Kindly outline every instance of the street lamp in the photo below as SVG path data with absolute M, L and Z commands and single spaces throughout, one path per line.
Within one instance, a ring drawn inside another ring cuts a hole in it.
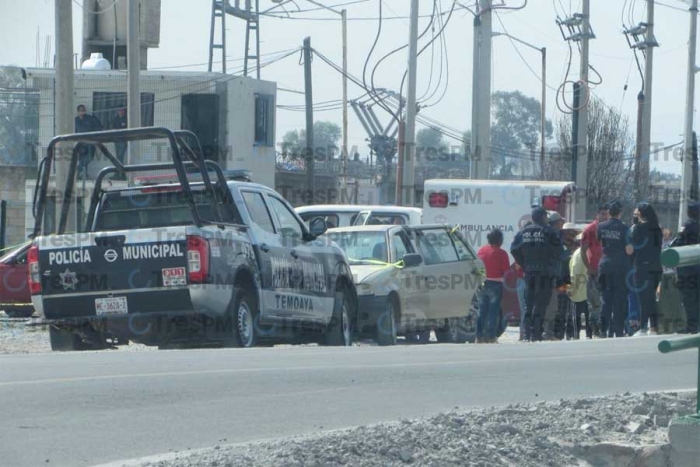
M 342 58 L 343 80 L 343 116 L 342 129 L 343 139 L 342 146 L 343 178 L 343 190 L 347 182 L 348 166 L 348 66 L 347 43 L 347 13 L 346 9 L 339 10 L 322 4 L 314 0 L 305 0 L 308 2 L 319 7 L 341 16 L 342 28 Z M 282 5 L 292 0 L 272 0 L 272 3 Z
M 540 168 L 542 180 L 544 180 L 545 175 L 544 171 L 545 161 L 545 154 L 546 150 L 545 146 L 546 136 L 546 74 L 546 47 L 537 47 L 529 43 L 515 37 L 507 33 L 499 32 L 493 32 L 492 37 L 504 36 L 525 46 L 540 52 L 542 56 L 542 74 L 541 78 L 542 86 L 541 111 L 541 143 L 540 164 Z

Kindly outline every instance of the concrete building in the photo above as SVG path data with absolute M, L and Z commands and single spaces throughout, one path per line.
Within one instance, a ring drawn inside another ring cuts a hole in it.
M 200 140 L 206 158 L 217 162 L 225 169 L 246 169 L 252 172 L 253 181 L 275 188 L 275 123 L 276 83 L 217 73 L 143 71 L 141 75 L 142 110 L 142 126 L 161 126 L 173 129 L 186 129 L 195 133 Z M 98 118 L 105 129 L 109 129 L 118 109 L 126 106 L 127 74 L 122 71 L 75 71 L 75 102 L 86 106 L 88 113 Z M 55 73 L 53 69 L 25 69 L 24 74 L 28 88 L 36 89 L 40 94 L 38 144 L 39 159 L 45 156 L 48 144 L 55 135 L 54 103 Z M 167 144 L 161 141 L 141 143 L 139 154 L 132 156 L 131 163 L 168 162 Z M 108 162 L 99 153 L 89 165 L 83 193 L 78 193 L 80 206 L 82 196 L 89 196 L 92 186 L 90 182 Z M 35 180 L 27 178 L 23 197 L 26 201 L 24 234 L 30 234 L 34 222 L 31 206 Z M 52 217 L 53 210 L 48 205 L 47 214 Z M 14 240 L 8 237 L 8 244 Z

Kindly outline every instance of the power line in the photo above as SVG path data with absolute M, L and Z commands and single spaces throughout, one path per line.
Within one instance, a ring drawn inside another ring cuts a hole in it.
M 663 3 L 657 0 L 656 0 L 656 4 L 664 7 L 678 11 L 685 12 L 683 13 L 688 13 L 689 11 L 690 10 L 679 7 Z
M 311 21 L 331 21 L 335 22 L 343 20 L 340 18 L 332 17 L 318 18 L 310 17 L 282 16 L 274 14 L 262 13 L 259 15 L 268 17 L 288 20 Z M 348 17 L 346 21 L 379 21 L 380 17 Z M 404 20 L 410 19 L 410 17 L 404 16 L 392 16 L 390 17 L 384 16 L 380 19 L 383 21 Z M 429 18 L 431 15 L 419 15 L 419 18 Z M 448 15 L 445 11 L 442 15 Z
M 112 10 L 113 8 L 120 0 L 114 0 L 109 6 L 102 10 L 93 11 L 84 6 L 77 0 L 73 0 L 73 4 L 74 3 L 79 6 L 83 10 L 95 15 L 98 15 L 106 13 Z
M 173 65 L 169 65 L 158 67 L 149 67 L 149 70 L 164 70 L 186 68 L 194 67 L 199 66 L 204 66 L 208 65 L 208 62 L 204 63 L 189 64 Z M 284 54 L 291 51 L 296 51 L 300 49 L 295 48 L 293 49 L 288 49 L 280 51 L 272 52 L 265 54 L 261 54 L 261 57 L 266 57 Z M 237 62 L 245 60 L 245 57 L 239 57 L 237 58 L 227 59 L 226 62 L 227 63 Z M 218 64 L 223 63 L 223 61 L 216 61 L 212 63 Z
M 543 79 L 530 65 L 524 57 L 517 46 L 517 45 L 508 32 L 508 31 L 500 17 L 499 13 L 494 11 L 499 22 L 511 44 L 520 58 L 533 75 L 542 83 Z M 552 86 L 545 82 L 545 86 L 551 90 L 558 91 L 558 89 Z

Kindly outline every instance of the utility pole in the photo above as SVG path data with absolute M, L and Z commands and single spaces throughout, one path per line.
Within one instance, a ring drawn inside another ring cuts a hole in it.
M 588 106 L 590 102 L 589 75 L 589 41 L 592 35 L 590 25 L 590 0 L 583 0 L 582 21 L 581 54 L 580 79 L 582 85 L 583 99 L 584 105 L 579 105 L 576 111 L 579 113 L 578 122 L 578 135 L 576 159 L 577 165 L 576 177 L 575 181 L 577 191 L 582 192 L 583 196 L 576 196 L 576 200 L 575 213 L 582 219 L 587 219 L 587 178 L 588 152 Z
M 411 0 L 408 58 L 408 79 L 406 115 L 402 185 L 402 204 L 408 206 L 414 206 L 416 201 L 414 196 L 415 192 L 415 142 L 416 130 L 415 126 L 417 113 L 417 60 L 418 32 L 419 0 Z
M 490 141 L 491 107 L 491 83 L 492 41 L 493 30 L 492 25 L 492 0 L 479 0 L 479 13 L 474 23 L 475 30 L 473 74 L 474 90 L 473 88 L 472 135 L 472 141 L 471 145 L 472 155 L 473 177 L 480 179 L 489 179 L 491 174 L 491 145 Z
M 72 8 L 72 0 L 55 0 L 56 65 L 55 122 L 57 135 L 71 134 L 75 132 L 74 115 L 75 108 L 74 93 L 73 29 Z M 74 148 L 74 144 L 60 143 L 55 154 L 56 173 L 55 171 L 56 206 L 55 213 L 62 213 L 63 193 L 59 186 L 65 187 L 67 181 Z M 69 212 L 68 220 L 66 228 L 68 232 L 76 231 L 76 209 L 73 205 Z
M 697 36 L 697 26 L 698 0 L 692 0 L 692 4 L 690 8 L 690 26 L 688 55 L 687 74 L 686 107 L 685 112 L 684 145 L 682 168 L 682 176 L 681 199 L 679 217 L 679 232 L 687 217 L 688 196 L 691 192 L 692 186 L 692 157 L 694 141 L 693 132 L 693 121 L 695 90 L 695 74 L 699 71 L 696 64 Z
M 651 141 L 652 103 L 653 81 L 653 62 L 654 48 L 658 46 L 654 33 L 654 14 L 655 0 L 647 0 L 647 20 L 644 47 L 646 56 L 645 69 L 644 105 L 642 146 L 640 164 L 640 185 L 636 186 L 641 196 L 645 196 L 647 192 L 648 178 L 650 163 Z
M 644 151 L 644 123 L 645 95 L 643 91 L 639 91 L 637 98 L 638 102 L 636 143 L 635 152 L 634 181 L 634 199 L 635 203 L 641 201 L 641 195 L 642 191 L 640 186 L 642 182 L 642 162 Z
M 470 162 L 470 179 L 478 178 L 477 171 L 479 164 L 478 142 L 479 118 L 479 78 L 478 74 L 479 64 L 479 46 L 481 35 L 480 29 L 481 25 L 481 19 L 480 15 L 476 15 L 474 19 L 473 50 L 473 61 L 472 106 L 471 119 Z
M 547 61 L 547 51 L 546 47 L 541 47 L 542 61 L 542 86 L 541 109 L 541 140 L 540 163 L 540 168 L 541 180 L 545 181 L 545 167 L 546 145 L 546 111 L 547 71 L 546 63 Z
M 304 65 L 305 87 L 306 121 L 306 161 L 307 185 L 310 190 L 312 195 L 309 204 L 315 204 L 316 195 L 315 176 L 314 141 L 314 125 L 313 106 L 312 83 L 312 70 L 311 66 L 312 58 L 311 41 L 310 37 L 306 37 L 303 43 Z
M 127 92 L 128 124 L 129 128 L 139 128 L 141 124 L 140 72 L 141 62 L 140 45 L 140 0 L 128 0 L 127 11 L 127 59 L 128 63 L 127 72 L 127 77 L 128 85 Z M 127 165 L 135 163 L 137 155 L 139 151 L 139 146 L 137 142 L 130 142 L 126 163 Z
M 342 156 L 343 168 L 343 191 L 347 190 L 348 164 L 349 152 L 348 143 L 348 59 L 347 36 L 347 9 L 341 10 L 342 26 L 343 58 L 342 56 L 343 76 L 343 119 L 342 123 L 343 127 L 343 143 L 341 158 Z
M 574 86 L 574 102 L 572 120 L 573 129 L 572 150 L 572 178 L 576 185 L 575 215 L 582 219 L 586 219 L 587 213 L 587 202 L 588 196 L 587 192 L 588 146 L 588 106 L 591 100 L 589 85 L 589 41 L 595 38 L 590 22 L 590 0 L 582 0 L 583 8 L 582 13 L 576 13 L 572 17 L 563 19 L 557 18 L 557 23 L 565 41 L 579 43 L 581 51 L 580 64 L 580 79 Z

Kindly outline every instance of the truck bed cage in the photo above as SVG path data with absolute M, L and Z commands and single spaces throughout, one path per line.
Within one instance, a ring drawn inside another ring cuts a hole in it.
M 114 173 L 125 174 L 136 172 L 174 169 L 181 184 L 185 199 L 191 210 L 195 225 L 200 227 L 206 222 L 200 217 L 187 176 L 188 173 L 200 173 L 207 193 L 211 200 L 216 222 L 223 224 L 224 220 L 210 175 L 210 171 L 214 172 L 220 187 L 226 187 L 226 180 L 220 167 L 216 162 L 205 160 L 197 136 L 188 130 L 175 131 L 162 127 L 146 127 L 133 129 L 104 131 L 61 135 L 54 137 L 49 144 L 46 157 L 41 161 L 34 197 L 34 207 L 35 223 L 32 238 L 41 234 L 46 201 L 50 179 L 51 167 L 56 155 L 56 146 L 60 143 L 80 143 L 94 145 L 113 165 L 101 170 L 96 179 L 87 222 L 93 217 L 100 196 L 102 183 L 106 175 Z M 106 148 L 105 143 L 145 141 L 155 139 L 167 139 L 170 146 L 171 163 L 159 163 L 124 165 Z M 64 234 L 75 183 L 77 164 L 79 154 L 73 147 L 63 198 L 58 234 Z M 226 204 L 233 205 L 229 190 L 223 190 Z M 183 160 L 183 152 L 187 159 Z

